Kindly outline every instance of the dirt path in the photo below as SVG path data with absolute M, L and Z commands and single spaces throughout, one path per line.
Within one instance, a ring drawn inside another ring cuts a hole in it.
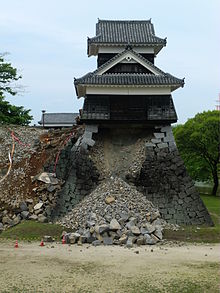
M 50 244 L 43 247 L 39 247 L 39 243 L 20 243 L 19 249 L 15 249 L 12 242 L 0 243 L 0 292 L 115 292 L 191 292 L 210 292 L 218 292 L 219 281 L 218 277 L 220 250 L 220 245 L 186 245 L 180 246 L 176 245 L 150 246 L 145 247 L 128 249 L 121 247 L 94 247 L 86 245 L 82 246 L 73 246 L 58 244 Z

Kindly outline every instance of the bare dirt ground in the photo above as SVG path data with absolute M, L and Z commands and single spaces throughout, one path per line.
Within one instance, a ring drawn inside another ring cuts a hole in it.
M 219 292 L 219 268 L 220 244 L 187 245 L 169 244 L 157 246 L 136 247 L 129 250 L 123 247 L 105 247 L 103 246 L 95 247 L 87 245 L 79 246 L 71 246 L 58 243 L 47 244 L 43 247 L 39 247 L 39 243 L 19 243 L 19 248 L 15 249 L 13 242 L 4 241 L 0 243 L 0 292 L 115 292 L 170 292 L 200 292 Z

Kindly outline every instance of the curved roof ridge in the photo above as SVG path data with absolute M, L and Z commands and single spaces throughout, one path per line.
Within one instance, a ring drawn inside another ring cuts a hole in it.
M 119 20 L 103 19 L 99 19 L 98 17 L 98 22 L 126 22 L 130 23 L 135 22 L 150 22 L 151 24 L 151 18 L 147 20 L 142 19 L 138 20 L 140 19 L 132 20 L 128 20 L 124 19 L 123 21 L 123 19 Z

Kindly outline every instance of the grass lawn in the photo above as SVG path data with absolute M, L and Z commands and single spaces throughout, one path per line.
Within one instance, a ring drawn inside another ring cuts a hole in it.
M 10 239 L 27 240 L 31 241 L 32 240 L 41 240 L 43 236 L 48 235 L 53 236 L 56 240 L 60 239 L 61 234 L 64 230 L 68 231 L 70 229 L 65 229 L 65 228 L 59 225 L 46 223 L 41 223 L 33 221 L 24 221 L 19 224 L 11 228 L 4 231 L 0 234 L 0 239 Z
M 219 243 L 220 241 L 220 198 L 218 197 L 206 195 L 201 195 L 201 197 L 209 212 L 215 225 L 214 227 L 198 226 L 186 226 L 182 227 L 179 231 L 164 230 L 164 238 L 168 239 L 169 240 L 175 240 L 191 242 L 200 242 Z

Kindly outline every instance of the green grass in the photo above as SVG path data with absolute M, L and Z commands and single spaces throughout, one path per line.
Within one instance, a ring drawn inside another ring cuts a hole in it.
M 220 198 L 218 197 L 206 195 L 201 195 L 201 197 L 209 212 L 211 216 L 215 226 L 214 227 L 198 226 L 184 226 L 180 228 L 181 229 L 177 231 L 165 230 L 164 233 L 164 238 L 168 240 L 174 240 L 190 242 L 196 242 L 200 243 L 202 242 L 215 243 L 219 243 L 220 241 Z
M 213 221 L 215 225 L 219 225 L 220 223 L 220 197 L 204 195 L 201 196 L 201 197 L 209 212 L 212 217 Z
M 60 239 L 60 236 L 63 230 L 69 230 L 59 225 L 46 223 L 41 223 L 33 221 L 24 221 L 19 224 L 11 228 L 4 231 L 0 234 L 0 239 L 10 239 L 27 240 L 31 241 L 32 240 L 41 240 L 42 236 L 49 235 L 53 237 L 57 240 Z

